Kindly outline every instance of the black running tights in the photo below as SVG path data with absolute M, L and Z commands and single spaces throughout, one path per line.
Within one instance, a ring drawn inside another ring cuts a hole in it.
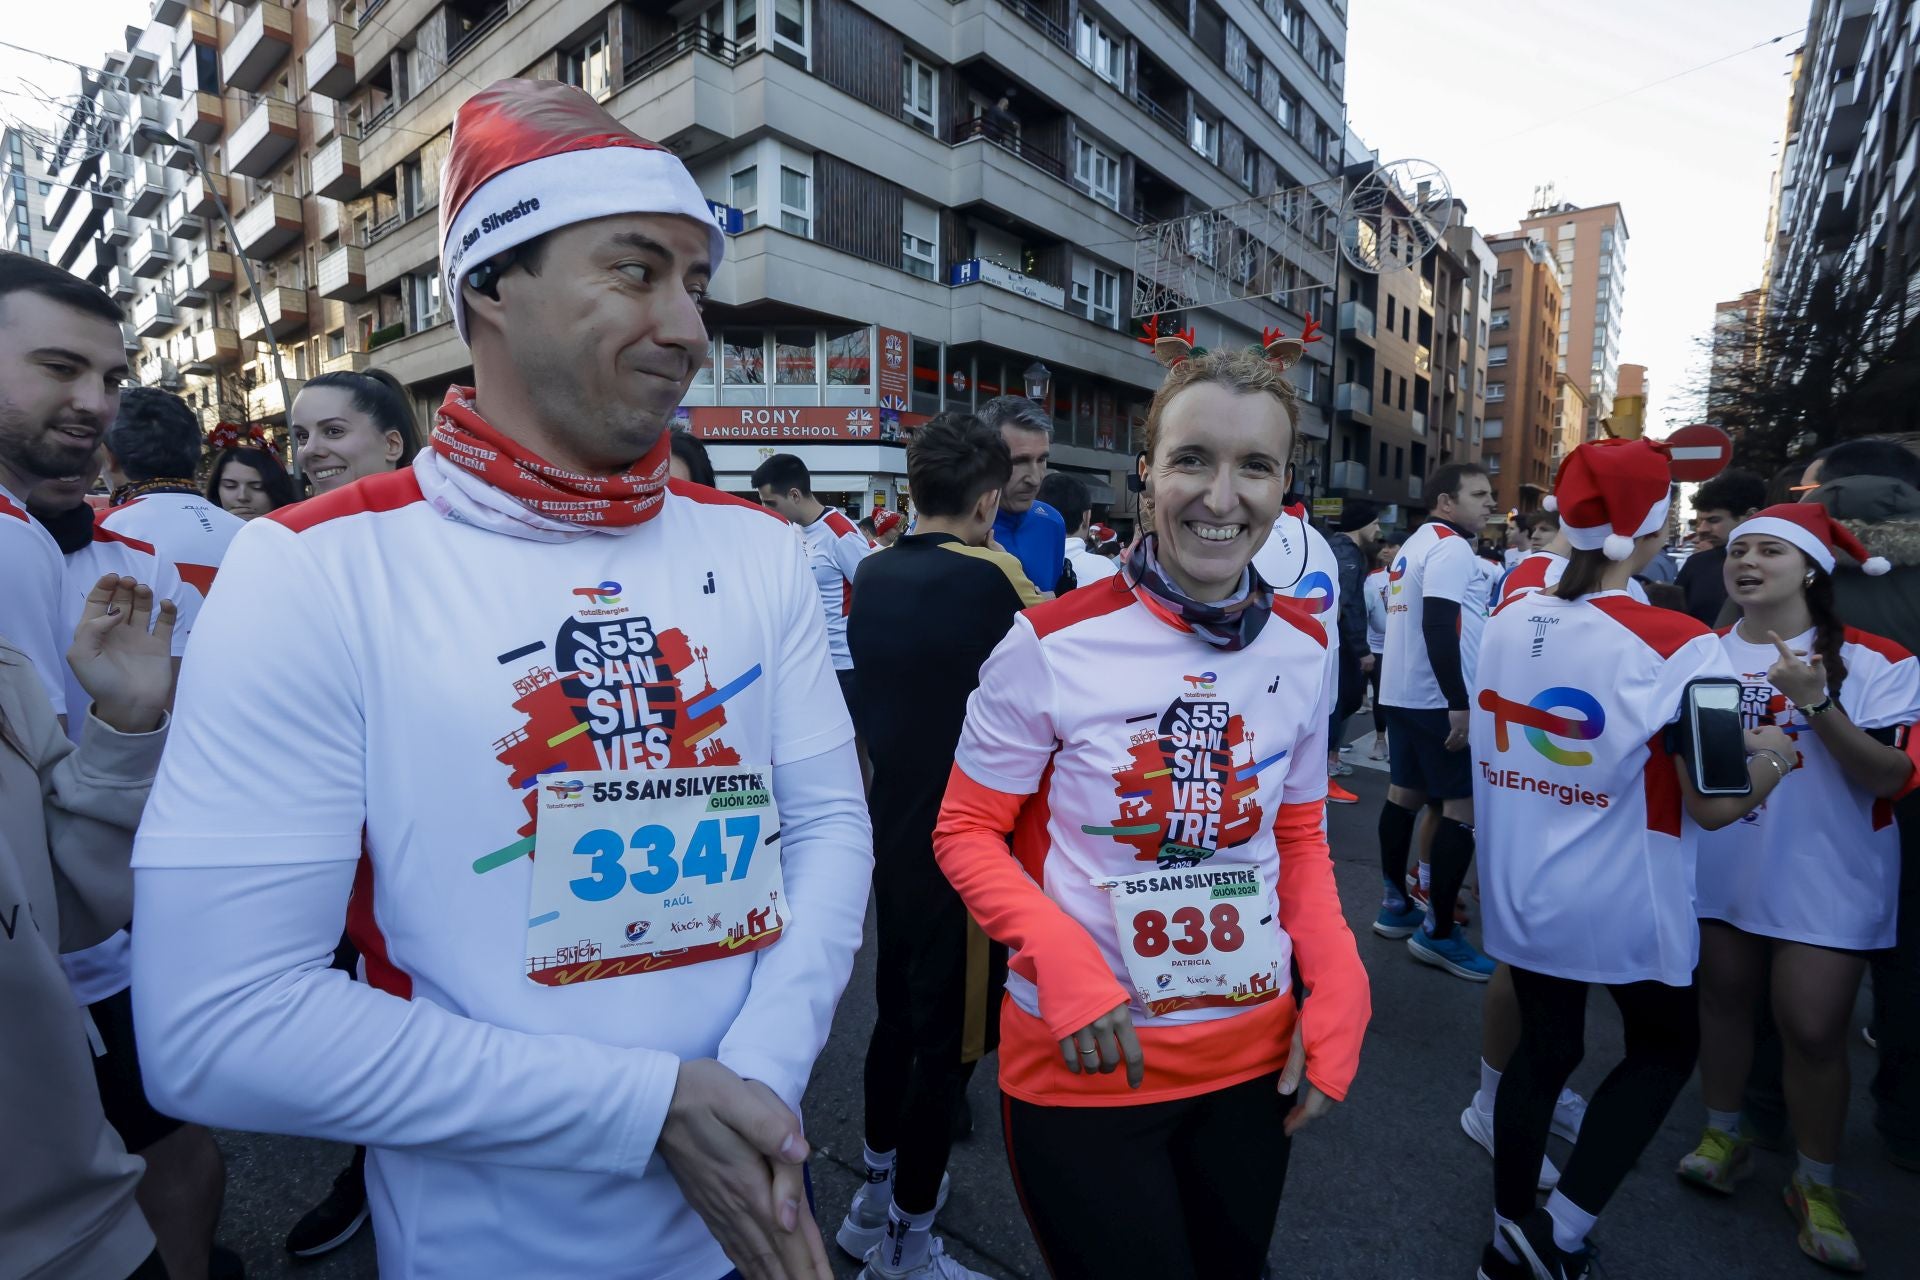
M 1692 1072 L 1699 1046 L 1698 988 L 1643 981 L 1604 987 L 1618 1008 L 1624 1025 L 1626 1055 L 1592 1095 L 1574 1152 L 1564 1167 L 1558 1189 L 1578 1207 L 1597 1217 L 1655 1133 Z M 1500 1080 L 1494 1116 L 1496 1209 L 1501 1216 L 1518 1222 L 1534 1209 L 1538 1173 L 1559 1093 L 1583 1056 L 1588 984 L 1513 967 L 1511 971 L 1521 1017 L 1521 1039 Z

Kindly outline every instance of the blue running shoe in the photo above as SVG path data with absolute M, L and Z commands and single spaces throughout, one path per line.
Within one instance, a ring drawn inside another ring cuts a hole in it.
M 1421 929 L 1414 930 L 1408 940 L 1408 948 L 1415 959 L 1443 970 L 1465 980 L 1483 983 L 1489 981 L 1496 968 L 1495 962 L 1478 952 L 1462 935 L 1457 927 L 1447 938 L 1434 938 Z
M 1424 919 L 1424 909 L 1409 902 L 1397 909 L 1392 904 L 1383 904 L 1372 927 L 1375 934 L 1388 939 L 1398 939 L 1405 938 L 1419 930 Z

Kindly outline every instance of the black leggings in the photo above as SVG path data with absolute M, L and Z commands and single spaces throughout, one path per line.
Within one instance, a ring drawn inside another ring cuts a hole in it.
M 1033 1105 L 1003 1094 L 1003 1119 L 1012 1175 L 1024 1211 L 1053 1280 L 1108 1280 L 1121 1276 L 1151 1276 L 1159 1280 L 1252 1280 L 1261 1275 L 1274 1229 L 1291 1145 L 1282 1124 L 1295 1099 L 1276 1093 L 1277 1072 L 1238 1085 L 1186 1099 L 1132 1106 L 1062 1107 Z
M 1692 1072 L 1699 1048 L 1698 988 L 1643 981 L 1604 987 L 1619 1009 L 1624 1026 L 1626 1055 L 1594 1092 L 1572 1154 L 1565 1166 L 1557 1189 L 1579 1208 L 1597 1217 L 1657 1130 Z M 1521 1018 L 1521 1038 L 1499 1084 L 1494 1114 L 1496 1210 L 1503 1217 L 1518 1222 L 1534 1209 L 1538 1174 L 1558 1094 L 1583 1056 L 1588 984 L 1511 967 Z
M 1371 712 L 1376 735 L 1383 735 L 1386 731 L 1385 711 L 1380 699 L 1381 668 L 1384 662 L 1384 654 L 1375 653 L 1373 667 L 1367 674 L 1367 681 L 1371 692 L 1372 702 Z

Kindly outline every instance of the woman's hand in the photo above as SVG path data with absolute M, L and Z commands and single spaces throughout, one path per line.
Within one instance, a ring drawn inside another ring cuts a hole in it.
M 1797 709 L 1818 704 L 1828 695 L 1828 681 L 1822 657 L 1816 653 L 1811 655 L 1811 662 L 1802 660 L 1776 632 L 1768 631 L 1768 638 L 1781 656 L 1767 671 L 1767 678 Z
M 1789 769 L 1797 767 L 1798 757 L 1797 747 L 1791 738 L 1777 726 L 1767 725 L 1745 730 L 1745 749 L 1749 755 L 1770 751 L 1781 757 Z
M 67 658 L 79 684 L 93 700 L 93 715 L 122 733 L 145 733 L 156 729 L 169 702 L 174 679 L 170 647 L 178 610 L 171 601 L 160 601 L 156 620 L 153 591 L 130 577 L 105 574 L 90 591 Z
M 1283 1122 L 1284 1133 L 1290 1138 L 1303 1126 L 1329 1112 L 1335 1101 L 1304 1078 L 1306 1060 L 1301 1019 L 1296 1016 L 1290 1053 L 1278 1081 L 1278 1092 L 1283 1095 L 1298 1095 L 1296 1103 Z
M 1137 1089 L 1144 1079 L 1144 1058 L 1132 1021 L 1128 1005 L 1123 1003 L 1070 1036 L 1059 1041 L 1064 1061 L 1068 1069 L 1076 1074 L 1097 1071 L 1103 1074 L 1111 1073 L 1125 1062 L 1129 1088 Z

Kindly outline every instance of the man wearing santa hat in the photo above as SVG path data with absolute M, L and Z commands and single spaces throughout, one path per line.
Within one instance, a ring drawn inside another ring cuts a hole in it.
M 577 88 L 508 79 L 469 98 L 456 117 L 441 201 L 444 285 L 475 368 L 475 386 L 451 388 L 417 462 L 251 523 L 234 542 L 184 668 L 177 726 L 137 847 L 136 1017 L 155 1103 L 205 1123 L 362 1143 L 383 1276 L 610 1275 L 676 1280 L 829 1275 L 803 1187 L 800 1099 L 860 939 L 872 853 L 857 764 L 811 579 L 790 532 L 758 508 L 669 478 L 667 427 L 707 345 L 700 309 L 724 247 L 699 191 L 677 158 L 626 129 Z M 362 983 L 327 968 L 344 920 L 364 959 Z

